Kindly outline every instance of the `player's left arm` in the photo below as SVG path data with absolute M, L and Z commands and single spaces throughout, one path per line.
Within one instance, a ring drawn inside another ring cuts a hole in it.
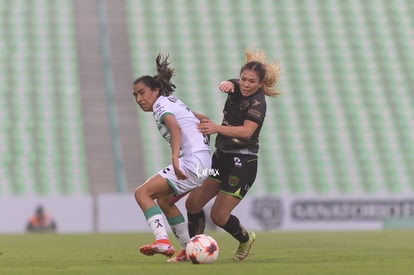
M 172 162 L 174 169 L 176 175 L 178 179 L 185 179 L 188 177 L 180 170 L 179 166 L 179 162 L 178 160 L 180 151 L 181 141 L 181 129 L 177 122 L 175 118 L 172 114 L 167 114 L 163 119 L 163 123 L 168 129 L 170 133 L 170 142 L 172 153 Z

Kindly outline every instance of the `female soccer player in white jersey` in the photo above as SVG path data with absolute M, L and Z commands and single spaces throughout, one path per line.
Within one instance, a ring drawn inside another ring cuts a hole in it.
M 133 84 L 133 95 L 137 103 L 144 112 L 153 112 L 154 119 L 161 134 L 171 146 L 172 163 L 148 179 L 135 190 L 135 199 L 142 210 L 149 226 L 155 237 L 155 242 L 140 247 L 140 252 L 145 255 L 151 256 L 155 254 L 162 254 L 168 257 L 174 255 L 175 251 L 168 237 L 160 206 L 154 200 L 166 201 L 167 197 L 182 195 L 192 190 L 200 185 L 206 177 L 198 172 L 211 168 L 211 157 L 208 137 L 199 132 L 197 128 L 199 120 L 193 112 L 181 101 L 172 95 L 176 87 L 170 81 L 173 75 L 174 70 L 169 67 L 168 56 L 158 55 L 156 59 L 157 70 L 158 74 L 154 76 L 146 75 L 139 77 Z M 185 245 L 189 239 L 187 225 L 183 216 L 174 203 L 167 207 L 163 204 L 162 209 L 172 230 L 181 246 L 181 250 L 176 257 L 167 261 L 185 261 Z

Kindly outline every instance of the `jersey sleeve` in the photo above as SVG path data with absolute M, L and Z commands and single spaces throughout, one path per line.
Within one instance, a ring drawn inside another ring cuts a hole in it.
M 233 78 L 231 79 L 226 80 L 229 81 L 233 83 L 235 87 L 239 85 L 239 79 Z
M 172 106 L 170 105 L 168 100 L 161 100 L 163 101 L 156 102 L 153 108 L 154 118 L 155 116 L 156 120 L 162 123 L 165 116 L 169 114 L 173 115 L 173 113 Z
M 250 102 L 249 107 L 247 111 L 246 118 L 244 119 L 249 120 L 255 122 L 260 125 L 263 121 L 265 117 L 266 113 L 266 102 L 263 97 L 259 98 L 253 98 Z

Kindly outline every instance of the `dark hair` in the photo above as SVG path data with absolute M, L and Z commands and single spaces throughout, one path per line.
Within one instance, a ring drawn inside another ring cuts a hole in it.
M 156 58 L 157 74 L 153 76 L 147 75 L 142 76 L 138 78 L 134 81 L 134 85 L 142 82 L 152 90 L 159 88 L 160 95 L 164 96 L 168 96 L 172 94 L 175 90 L 176 86 L 172 83 L 170 81 L 174 74 L 174 69 L 169 68 L 170 63 L 168 61 L 169 55 L 162 56 L 160 53 Z
M 262 62 L 255 61 L 251 61 L 242 66 L 242 67 L 240 71 L 240 75 L 244 70 L 250 70 L 254 71 L 258 74 L 260 82 L 262 82 L 264 79 L 266 75 L 266 70 L 264 64 L 260 63 Z

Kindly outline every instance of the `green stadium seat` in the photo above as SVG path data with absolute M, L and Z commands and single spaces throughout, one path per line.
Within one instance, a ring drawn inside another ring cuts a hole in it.
M 5 185 L 3 195 L 20 196 L 35 195 L 40 196 L 82 194 L 88 194 L 85 162 L 85 152 L 83 146 L 82 121 L 77 74 L 74 22 L 72 4 L 70 0 L 58 0 L 51 3 L 44 0 L 35 0 L 31 1 L 2 1 L 0 8 L 1 17 L 0 24 L 0 55 L 1 59 L 0 70 L 2 84 L 0 90 L 0 105 L 11 106 L 3 109 L 8 112 L 7 123 L 2 123 L 10 132 L 6 133 L 5 139 L 10 141 L 7 158 L 1 159 L 7 161 L 7 175 L 4 179 Z M 76 156 L 63 161 L 62 148 L 70 147 L 72 143 L 77 145 Z M 73 172 L 77 174 L 71 181 L 67 180 Z M 60 132 L 68 128 L 67 135 L 61 136 Z M 65 87 L 70 87 L 71 94 L 66 94 Z M 63 163 L 69 167 L 62 170 Z
M 215 112 L 225 99 L 212 93 L 215 83 L 223 78 L 234 77 L 243 61 L 242 52 L 246 46 L 258 47 L 282 63 L 281 90 L 285 93 L 274 101 L 270 98 L 266 126 L 262 134 L 261 153 L 258 178 L 252 193 L 270 193 L 359 195 L 400 194 L 413 189 L 413 173 L 410 168 L 414 153 L 412 134 L 414 130 L 409 80 L 413 80 L 413 26 L 406 1 L 377 1 L 375 7 L 360 1 L 309 1 L 302 3 L 295 1 L 242 1 L 236 6 L 230 1 L 189 2 L 172 1 L 163 6 L 158 0 L 149 4 L 141 0 L 128 0 L 127 4 L 129 33 L 131 38 L 131 57 L 140 62 L 134 62 L 133 74 L 140 75 L 154 69 L 153 58 L 158 52 L 168 48 L 177 70 L 178 95 L 191 106 L 204 110 L 218 122 L 221 118 L 220 112 Z M 150 145 L 149 152 L 158 152 L 161 141 L 155 128 L 142 136 Z M 146 158 L 149 168 L 148 173 L 152 173 L 161 166 L 150 153 Z M 146 129 L 152 129 L 144 115 L 138 114 L 140 126 Z M 201 91 L 192 91 L 189 87 L 212 87 Z M 168 163 L 169 152 L 165 151 L 165 162 Z
M 219 81 L 236 76 L 244 60 L 242 51 L 247 47 L 262 48 L 268 55 L 281 63 L 282 71 L 280 88 L 284 93 L 278 99 L 268 99 L 269 109 L 262 134 L 258 176 L 252 192 L 256 194 L 377 195 L 389 194 L 396 195 L 414 191 L 414 173 L 411 168 L 414 158 L 413 134 L 414 130 L 412 86 L 414 79 L 414 21 L 411 15 L 412 4 L 405 0 L 367 2 L 355 0 L 345 1 L 264 1 L 240 0 L 236 6 L 232 0 L 195 1 L 177 0 L 166 1 L 126 0 L 128 28 L 134 76 L 155 72 L 154 57 L 160 52 L 170 53 L 176 72 L 177 96 L 194 110 L 209 115 L 217 124 L 222 118 L 221 110 L 226 97 L 217 91 Z M 0 0 L 0 122 L 1 154 L 0 196 L 88 194 L 86 163 L 82 127 L 82 113 L 79 90 L 73 4 L 70 0 L 57 0 L 50 3 L 46 0 Z M 150 176 L 170 162 L 170 149 L 160 136 L 149 115 L 138 111 L 137 118 L 143 133 L 146 173 Z

